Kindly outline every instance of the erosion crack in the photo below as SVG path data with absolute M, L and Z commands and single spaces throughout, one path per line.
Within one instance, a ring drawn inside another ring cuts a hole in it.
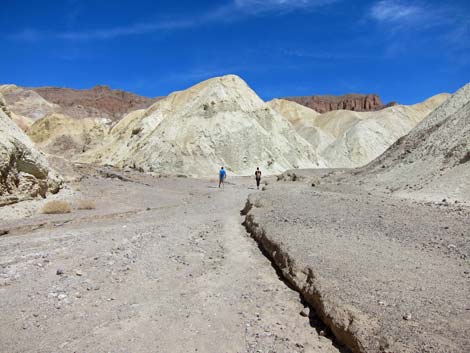
M 347 334 L 342 327 L 333 324 L 333 320 L 325 315 L 321 296 L 311 284 L 313 275 L 310 271 L 303 271 L 303 277 L 296 271 L 294 261 L 276 244 L 270 241 L 261 227 L 254 221 L 254 217 L 249 213 L 253 206 L 248 199 L 244 208 L 240 213 L 246 216 L 243 225 L 247 231 L 256 242 L 262 254 L 270 260 L 271 264 L 279 278 L 289 288 L 299 293 L 302 303 L 310 308 L 309 320 L 310 324 L 319 334 L 327 336 L 332 342 L 334 346 L 338 348 L 344 353 L 351 352 L 361 352 L 360 344 L 354 337 Z M 299 277 L 304 278 L 299 281 Z
M 340 320 L 329 315 L 325 307 L 325 303 L 320 292 L 317 288 L 315 282 L 315 277 L 311 269 L 305 269 L 299 270 L 296 266 L 295 262 L 279 245 L 272 241 L 267 237 L 263 228 L 256 222 L 254 216 L 249 212 L 253 207 L 249 200 L 240 214 L 247 216 L 243 224 L 247 231 L 257 243 L 260 250 L 271 262 L 279 277 L 288 287 L 298 292 L 303 302 L 309 305 L 311 309 L 310 324 L 319 332 L 326 328 L 333 334 L 329 337 L 336 347 L 343 347 L 342 352 L 363 352 L 364 348 L 358 338 L 349 330 L 354 320 L 351 315 L 348 320 Z M 384 341 L 384 349 L 388 346 Z

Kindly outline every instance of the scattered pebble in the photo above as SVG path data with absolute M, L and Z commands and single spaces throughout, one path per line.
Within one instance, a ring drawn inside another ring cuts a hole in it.
M 403 319 L 408 321 L 411 320 L 412 317 L 410 313 L 405 313 L 407 314 L 403 315 Z
M 60 268 L 58 270 L 57 268 L 56 275 L 63 275 L 64 274 L 64 270 Z
M 309 307 L 305 307 L 300 313 L 300 315 L 305 317 L 309 317 L 310 313 L 310 309 Z

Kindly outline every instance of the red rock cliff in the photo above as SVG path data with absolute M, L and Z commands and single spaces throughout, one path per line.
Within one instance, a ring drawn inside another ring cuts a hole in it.
M 292 97 L 288 97 L 284 99 L 293 101 L 310 108 L 320 113 L 323 113 L 334 110 L 370 111 L 379 110 L 397 103 L 390 103 L 386 105 L 383 104 L 379 96 L 374 94 L 349 94 L 341 96 L 314 96 Z

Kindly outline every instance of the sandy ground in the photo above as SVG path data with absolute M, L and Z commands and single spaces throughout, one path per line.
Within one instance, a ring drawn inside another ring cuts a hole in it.
M 324 327 L 312 313 L 306 317 L 299 314 L 305 307 L 297 293 L 280 280 L 272 265 L 245 231 L 240 213 L 249 193 L 255 192 L 252 179 L 234 179 L 222 190 L 217 188 L 214 181 L 126 174 L 126 181 L 90 175 L 55 197 L 68 199 L 73 205 L 81 198 L 96 200 L 96 210 L 76 210 L 66 215 L 44 215 L 37 212 L 44 202 L 36 201 L 0 208 L 0 272 L 0 352 L 9 352 L 304 352 L 340 352 L 328 337 L 324 337 Z
M 289 282 L 299 290 L 340 340 L 357 352 L 468 352 L 470 348 L 470 209 L 461 203 L 429 202 L 402 199 L 383 194 L 375 194 L 353 185 L 323 182 L 328 171 L 298 171 L 296 182 L 283 181 L 270 184 L 265 192 L 251 195 L 247 208 L 246 227 L 259 242 Z M 286 173 L 284 180 L 290 180 Z

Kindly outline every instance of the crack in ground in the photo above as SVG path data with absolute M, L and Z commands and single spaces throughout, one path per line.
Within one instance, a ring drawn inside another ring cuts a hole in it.
M 338 338 L 334 331 L 342 330 L 342 328 L 332 327 L 330 322 L 329 326 L 321 317 L 323 312 L 316 302 L 309 300 L 310 295 L 305 294 L 296 282 L 285 275 L 278 263 L 285 263 L 284 268 L 290 270 L 289 265 L 290 260 L 287 255 L 281 253 L 274 243 L 269 245 L 266 242 L 268 241 L 262 229 L 263 236 L 259 236 L 260 228 L 247 213 L 254 207 L 248 200 L 246 205 L 240 212 L 241 216 L 245 216 L 245 220 L 242 224 L 245 228 L 247 232 L 255 241 L 261 253 L 269 260 L 279 279 L 290 289 L 298 293 L 302 304 L 310 309 L 308 318 L 311 327 L 316 330 L 319 335 L 328 338 L 337 349 L 342 353 L 360 352 L 359 351 L 356 343 L 351 344 L 351 338 L 345 339 L 340 334 L 341 340 Z

